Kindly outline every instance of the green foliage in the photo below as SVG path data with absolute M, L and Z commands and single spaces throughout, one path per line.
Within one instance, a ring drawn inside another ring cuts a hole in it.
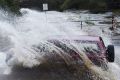
M 64 1 L 65 0 L 47 0 L 48 5 L 49 3 L 49 8 L 52 8 L 56 10 L 60 10 L 60 4 L 61 6 Z
M 5 3 L 6 4 L 4 0 L 0 0 L 0 6 L 3 7 L 4 7 Z
M 65 0 L 63 4 L 61 5 L 61 9 L 64 10 L 71 8 L 80 9 L 89 9 L 93 11 L 103 11 L 107 9 L 107 5 L 106 0 Z
M 95 12 L 102 12 L 107 10 L 107 5 L 106 0 L 96 0 L 98 1 L 94 0 L 91 0 L 89 3 L 89 9 Z
M 16 14 L 20 14 L 19 10 L 18 1 L 19 0 L 0 0 L 0 7 L 1 7 L 6 10 L 8 10 Z
M 68 7 L 72 4 L 71 1 L 73 0 L 65 0 L 63 4 L 62 4 L 60 8 L 62 9 L 60 10 L 64 10 L 70 8 Z
M 0 7 L 1 7 L 10 11 L 17 14 L 21 13 L 19 11 L 19 5 L 21 5 L 21 4 L 25 7 L 30 7 L 28 8 L 34 7 L 32 8 L 36 7 L 42 9 L 42 4 L 44 3 L 48 3 L 49 7 L 49 10 L 57 10 L 61 11 L 60 10 L 62 11 L 68 9 L 86 9 L 91 11 L 92 12 L 96 12 L 94 13 L 99 12 L 103 12 L 107 10 L 108 8 L 109 2 L 112 1 L 114 2 L 114 0 L 0 0 Z M 119 1 L 120 1 L 120 0 L 117 0 Z

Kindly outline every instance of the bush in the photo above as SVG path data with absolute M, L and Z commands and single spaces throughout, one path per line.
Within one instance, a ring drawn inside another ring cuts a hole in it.
M 5 9 L 6 10 L 10 11 L 16 14 L 20 14 L 19 9 L 18 1 L 16 0 L 0 0 L 0 4 L 1 8 Z
M 107 10 L 107 4 L 105 0 L 100 0 L 94 1 L 96 0 L 91 0 L 89 4 L 89 9 L 93 12 L 103 12 Z
M 105 11 L 107 9 L 107 5 L 106 0 L 73 0 L 75 1 L 71 0 L 65 0 L 63 4 L 61 5 L 61 9 L 64 10 L 73 8 L 78 9 L 88 9 L 92 11 Z

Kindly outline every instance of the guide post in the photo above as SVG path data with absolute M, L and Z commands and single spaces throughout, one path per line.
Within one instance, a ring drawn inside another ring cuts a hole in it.
M 48 5 L 49 4 L 45 3 L 43 5 L 43 11 L 45 11 L 46 21 L 46 27 L 47 25 L 47 16 L 46 12 L 48 9 Z

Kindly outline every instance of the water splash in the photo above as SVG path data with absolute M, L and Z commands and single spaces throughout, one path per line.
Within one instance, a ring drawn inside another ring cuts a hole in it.
M 67 18 L 66 19 L 66 14 L 54 11 L 47 12 L 47 20 L 46 22 L 45 14 L 44 12 L 34 11 L 36 10 L 25 9 L 21 9 L 21 11 L 23 15 L 22 17 L 13 17 L 16 19 L 12 21 L 6 20 L 7 16 L 4 16 L 3 20 L 0 20 L 0 37 L 2 40 L 2 42 L 0 42 L 2 45 L 1 51 L 5 51 L 7 57 L 6 61 L 8 66 L 9 65 L 11 67 L 15 66 L 19 66 L 32 68 L 50 60 L 52 60 L 52 58 L 49 59 L 49 54 L 51 55 L 57 54 L 64 60 L 67 65 L 70 65 L 73 60 L 70 55 L 55 45 L 52 44 L 45 39 L 49 37 L 50 36 L 55 36 L 62 35 L 66 36 L 70 39 L 69 35 L 86 35 L 86 33 L 82 32 L 80 28 L 75 26 L 79 26 L 79 24 L 69 22 Z M 83 68 L 79 68 L 79 65 L 77 66 L 72 65 L 72 67 L 75 67 L 78 71 L 76 72 L 78 76 L 80 73 L 82 76 L 81 72 L 84 71 L 90 76 L 90 75 L 94 77 L 90 77 L 91 79 L 96 80 L 102 80 L 100 79 L 106 80 L 106 75 L 102 74 L 100 74 L 105 72 L 100 69 L 97 71 L 98 68 L 92 64 L 92 63 L 82 51 L 80 51 L 74 43 L 70 43 L 70 45 L 66 44 L 67 45 L 71 48 L 77 53 L 79 54 L 81 60 L 84 64 L 84 70 Z M 47 50 L 41 52 L 40 49 L 42 49 Z M 8 48 L 5 47 L 8 46 Z M 101 70 L 101 73 L 98 73 L 100 72 Z M 110 79 L 113 80 L 115 79 Z M 0 13 L 2 13 L 1 11 Z M 48 49 L 45 49 L 46 48 Z

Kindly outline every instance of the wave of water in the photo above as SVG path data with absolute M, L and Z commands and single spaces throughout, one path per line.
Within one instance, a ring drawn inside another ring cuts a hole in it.
M 40 62 L 35 60 L 34 58 L 37 56 L 38 56 L 35 51 L 30 48 L 34 45 L 40 44 L 39 43 L 44 41 L 44 37 L 45 38 L 49 36 L 58 35 L 68 35 L 66 36 L 73 34 L 73 35 L 78 34 L 84 34 L 81 32 L 77 31 L 76 32 L 77 28 L 72 28 L 71 29 L 69 24 L 66 25 L 66 23 L 64 27 L 64 23 L 63 25 L 54 24 L 46 22 L 45 13 L 41 12 L 34 11 L 27 9 L 22 9 L 21 11 L 23 14 L 23 16 L 19 18 L 16 18 L 16 22 L 10 21 L 9 23 L 7 20 L 3 22 L 1 20 L 1 28 L 0 26 L 1 34 L 1 38 L 4 39 L 0 41 L 3 41 L 0 43 L 4 45 L 2 46 L 1 50 L 3 47 L 3 51 L 5 48 L 6 53 L 8 53 L 10 55 L 12 54 L 13 59 L 12 58 L 10 62 L 15 59 L 15 57 L 18 61 L 19 62 L 24 62 L 24 65 L 31 67 L 35 65 L 40 64 Z M 50 15 L 47 16 L 49 16 L 56 15 L 54 16 L 56 19 L 56 16 L 61 16 L 56 14 L 59 14 L 56 12 L 50 12 L 52 13 L 56 13 L 51 15 L 49 12 Z M 28 12 L 25 14 L 23 13 Z M 50 21 L 52 20 L 51 18 Z M 8 48 L 5 47 L 7 46 Z M 13 62 L 16 63 L 18 62 Z M 11 62 L 10 65 L 12 64 Z M 10 57 L 12 56 L 8 56 Z M 15 23 L 17 24 L 14 24 Z M 27 63 L 29 64 L 26 64 Z
M 0 51 L 4 53 L 0 53 L 2 54 L 6 54 L 7 56 L 6 61 L 8 66 L 13 66 L 17 65 L 18 66 L 22 66 L 31 68 L 35 66 L 37 66 L 46 61 L 45 57 L 46 53 L 51 53 L 54 51 L 62 57 L 68 65 L 71 59 L 67 53 L 66 54 L 56 46 L 52 44 L 50 44 L 47 40 L 46 42 L 46 38 L 53 36 L 57 36 L 62 35 L 66 36 L 70 39 L 71 34 L 74 35 L 87 35 L 87 33 L 82 32 L 80 28 L 75 26 L 78 26 L 79 24 L 69 22 L 68 19 L 68 18 L 65 13 L 55 12 L 57 11 L 51 11 L 46 13 L 28 9 L 21 9 L 21 11 L 23 15 L 22 17 L 7 17 L 10 16 L 7 12 L 3 13 L 1 9 L 0 12 L 0 17 L 2 17 L 2 19 L 0 21 Z M 97 74 L 99 74 L 99 78 L 101 75 L 103 78 L 107 76 L 107 77 L 111 77 L 107 75 L 110 72 L 105 72 L 91 64 L 91 61 L 83 54 L 79 54 L 85 64 L 87 68 L 85 69 L 89 69 Z M 49 51 L 43 52 L 37 52 L 35 47 L 33 46 L 40 46 L 44 47 L 44 44 Z M 74 46 L 76 50 L 80 53 L 83 53 L 76 48 L 78 47 L 77 46 L 71 43 L 71 45 Z M 98 79 L 94 77 L 94 80 Z M 73 50 L 75 49 L 72 47 Z M 107 80 L 106 77 L 105 80 Z M 71 49 L 71 46 L 69 46 L 70 47 Z M 42 43 L 43 45 L 41 45 Z

